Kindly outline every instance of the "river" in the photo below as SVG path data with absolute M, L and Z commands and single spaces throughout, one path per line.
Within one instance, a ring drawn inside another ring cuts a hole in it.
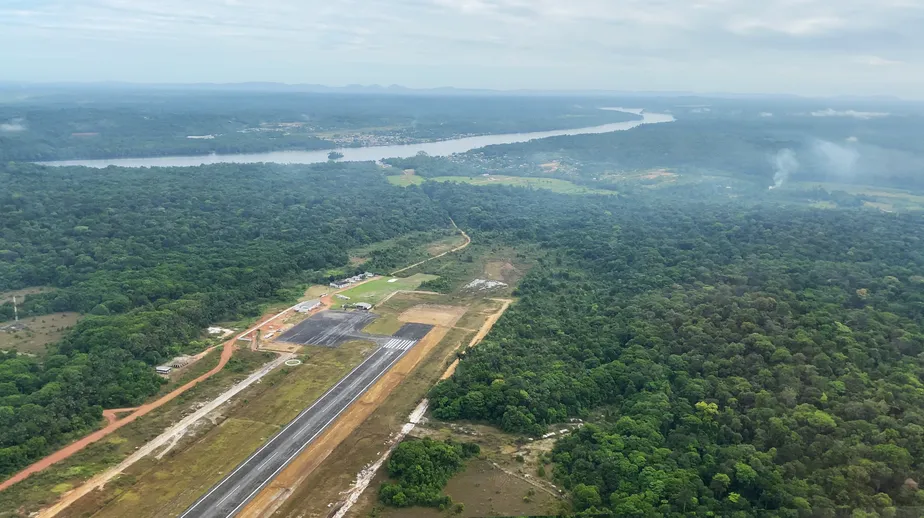
M 672 122 L 674 118 L 667 114 L 651 113 L 636 109 L 602 108 L 606 110 L 629 112 L 643 116 L 640 120 L 573 129 L 523 133 L 487 135 L 416 144 L 376 146 L 353 148 L 340 148 L 335 150 L 345 155 L 341 161 L 374 161 L 386 158 L 406 158 L 424 152 L 432 156 L 445 156 L 491 145 L 525 142 L 529 140 L 568 135 L 595 134 L 629 130 L 644 124 Z M 292 150 L 245 154 L 217 154 L 193 156 L 173 156 L 52 161 L 41 164 L 55 166 L 82 166 L 100 168 L 109 166 L 132 167 L 185 167 L 221 163 L 255 163 L 266 162 L 296 164 L 310 164 L 328 161 L 329 150 L 302 151 Z

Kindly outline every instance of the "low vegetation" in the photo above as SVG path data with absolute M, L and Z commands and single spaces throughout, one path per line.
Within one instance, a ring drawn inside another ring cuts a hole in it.
M 442 176 L 427 178 L 414 175 L 400 175 L 388 177 L 389 182 L 395 185 L 405 187 L 412 185 L 419 185 L 427 181 L 440 182 L 455 182 L 481 186 L 500 185 L 524 187 L 532 189 L 544 189 L 563 194 L 595 194 L 614 195 L 618 193 L 614 190 L 591 188 L 577 185 L 569 181 L 555 178 L 536 178 L 487 174 L 474 176 Z
M 452 504 L 451 498 L 441 492 L 450 477 L 464 468 L 465 460 L 478 454 L 480 449 L 476 443 L 459 443 L 449 440 L 442 442 L 426 438 L 421 440 L 407 440 L 398 445 L 390 457 L 387 466 L 389 476 L 393 481 L 382 485 L 379 492 L 380 500 L 385 504 L 397 507 L 421 506 L 446 508 Z

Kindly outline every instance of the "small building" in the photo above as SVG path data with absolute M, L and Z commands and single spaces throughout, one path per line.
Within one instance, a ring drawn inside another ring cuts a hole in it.
M 169 366 L 163 365 L 165 366 L 157 366 L 155 369 L 156 373 L 160 375 L 168 375 L 172 370 L 173 369 Z
M 367 311 L 371 310 L 373 306 L 371 304 L 363 302 L 359 302 L 354 304 L 353 307 L 360 310 Z
M 373 277 L 376 275 L 373 273 L 368 271 L 361 275 L 366 279 L 368 279 Z
M 341 300 L 350 300 L 350 297 L 344 295 L 338 294 L 335 297 Z
M 301 313 L 308 313 L 321 306 L 321 302 L 318 298 L 302 302 L 295 306 L 295 311 Z
M 168 362 L 167 366 L 177 369 L 181 368 L 194 362 L 195 358 L 191 356 L 179 356 L 174 358 L 169 362 Z

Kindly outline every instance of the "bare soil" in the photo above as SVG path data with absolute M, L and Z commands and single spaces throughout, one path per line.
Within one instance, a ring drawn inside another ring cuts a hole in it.
M 243 509 L 239 516 L 245 518 L 267 516 L 284 504 L 286 499 L 293 494 L 294 490 L 349 436 L 371 415 L 392 392 L 414 369 L 444 337 L 450 328 L 434 327 L 427 335 L 385 374 L 361 397 L 355 402 L 313 443 L 307 448 Z
M 67 312 L 63 312 L 46 315 L 23 318 L 19 321 L 28 328 L 13 333 L 0 331 L 0 349 L 14 349 L 20 352 L 39 355 L 45 352 L 47 345 L 59 341 L 69 329 L 77 323 L 80 318 L 79 313 Z M 1 322 L 1 327 L 12 322 Z
M 460 306 L 434 305 L 423 304 L 408 309 L 398 316 L 398 320 L 405 322 L 410 322 L 428 324 L 438 326 L 453 327 L 460 318 L 466 312 L 467 308 Z

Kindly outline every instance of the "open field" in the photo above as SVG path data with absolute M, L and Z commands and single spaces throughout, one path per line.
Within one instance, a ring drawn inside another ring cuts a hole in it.
M 424 178 L 414 175 L 396 175 L 388 177 L 389 182 L 397 186 L 419 185 L 427 181 L 444 182 L 458 182 L 481 186 L 490 185 L 502 185 L 551 190 L 558 193 L 583 195 L 592 194 L 615 195 L 617 191 L 590 188 L 577 185 L 572 182 L 555 178 L 547 178 L 525 177 L 498 175 L 468 177 L 464 176 L 447 176 L 428 178 Z
M 453 228 L 443 228 L 430 231 L 424 231 L 412 232 L 393 238 L 350 250 L 349 263 L 352 267 L 362 266 L 368 262 L 375 254 L 397 248 L 407 255 L 404 259 L 410 263 L 440 253 L 442 248 L 452 249 L 452 245 L 447 247 L 448 243 L 456 242 L 461 243 L 461 239 L 457 230 Z
M 478 314 L 491 313 L 485 307 L 496 308 L 497 303 L 480 299 L 461 299 L 455 296 L 400 293 L 379 307 L 377 311 L 397 316 L 419 307 L 423 319 L 433 317 L 434 307 L 452 308 L 467 304 L 469 310 L 458 319 L 428 355 L 405 378 L 353 432 L 346 435 L 329 456 L 311 472 L 274 516 L 297 517 L 327 517 L 332 509 L 329 505 L 337 503 L 342 497 L 341 492 L 350 487 L 357 473 L 381 454 L 384 443 L 404 425 L 408 415 L 437 380 L 455 356 L 455 351 L 469 343 L 474 332 L 457 327 L 472 312 Z M 370 486 L 354 509 L 367 509 L 363 511 L 351 512 L 350 516 L 368 516 L 368 511 L 376 500 L 377 486 Z M 457 315 L 458 309 L 451 312 Z
M 183 440 L 159 461 L 151 457 L 145 458 L 103 489 L 80 500 L 59 516 L 83 516 L 94 511 L 98 517 L 132 516 L 138 518 L 180 514 L 200 496 L 303 409 L 357 364 L 370 348 L 370 344 L 363 342 L 349 342 L 338 348 L 311 348 L 303 358 L 305 363 L 295 367 L 284 367 L 270 374 L 259 384 L 252 386 L 204 420 L 203 430 Z
M 0 305 L 8 302 L 12 302 L 13 297 L 16 297 L 19 302 L 22 302 L 23 298 L 27 295 L 42 293 L 51 291 L 54 289 L 47 287 L 43 287 L 32 287 L 4 292 L 0 292 Z
M 529 483 L 496 467 L 484 456 L 468 461 L 464 471 L 451 478 L 444 491 L 453 501 L 464 505 L 464 511 L 455 515 L 461 518 L 493 516 L 544 516 L 557 515 L 559 511 L 558 499 L 538 489 Z M 448 513 L 434 508 L 415 507 L 398 509 L 368 503 L 363 510 L 357 509 L 347 516 L 358 517 L 369 516 L 374 508 L 378 517 L 385 518 L 444 518 Z M 386 479 L 383 469 L 373 482 L 370 489 L 377 489 Z
M 326 432 L 327 426 L 349 409 L 353 402 L 360 398 L 405 355 L 413 355 L 416 340 L 400 340 L 396 339 L 375 350 L 360 364 L 278 432 L 184 512 L 181 517 L 223 518 L 237 514 L 264 486 L 274 481 L 277 474 L 284 473 L 278 483 L 283 483 L 287 465 L 317 438 Z M 395 342 L 396 346 L 391 348 L 391 342 Z M 422 330 L 425 335 L 429 327 Z
M 427 247 L 427 253 L 432 257 L 439 256 L 439 255 L 450 251 L 464 244 L 466 240 L 463 236 L 457 233 L 451 235 L 432 242 Z
M 47 345 L 59 341 L 68 329 L 77 323 L 80 317 L 79 313 L 63 312 L 20 319 L 20 323 L 24 324 L 28 328 L 13 333 L 0 331 L 0 349 L 15 349 L 21 352 L 33 354 L 39 354 L 44 353 Z M 13 323 L 13 321 L 0 323 L 0 327 Z
M 370 359 L 379 354 L 392 355 L 403 353 L 391 369 L 383 373 L 380 379 L 352 404 L 342 409 L 342 414 L 300 454 L 243 509 L 241 516 L 262 516 L 282 505 L 289 495 L 320 466 L 329 453 L 367 419 L 402 383 L 442 340 L 452 328 L 446 327 L 433 327 L 428 324 L 414 322 L 412 311 L 406 315 L 409 322 L 402 326 L 395 338 L 373 354 Z M 452 308 L 452 312 L 457 314 L 465 309 Z M 411 341 L 421 339 L 415 345 Z M 407 348 L 407 342 L 414 346 Z
M 478 243 L 474 243 L 465 250 L 427 262 L 412 269 L 407 272 L 421 272 L 436 275 L 446 282 L 447 288 L 439 291 L 454 291 L 474 296 L 509 296 L 519 281 L 534 264 L 537 258 L 544 254 L 543 250 L 531 245 L 516 249 L 505 247 L 488 247 Z M 484 291 L 462 290 L 463 286 L 476 279 L 503 281 L 507 286 Z
M 860 195 L 875 198 L 871 201 L 865 201 L 865 206 L 886 211 L 893 211 L 924 210 L 924 195 L 918 194 L 903 190 L 880 187 L 850 184 L 810 182 L 795 182 L 785 187 L 789 189 L 811 190 L 818 187 L 831 191 L 841 191 L 856 195 Z M 826 202 L 835 206 L 834 202 Z
M 424 274 L 416 274 L 409 277 L 402 278 L 394 277 L 385 277 L 373 280 L 344 291 L 340 294 L 350 298 L 346 300 L 335 297 L 332 309 L 342 308 L 344 305 L 364 302 L 375 305 L 394 291 L 415 290 L 421 283 L 436 278 L 436 276 Z
M 327 294 L 331 291 L 331 287 L 320 285 L 312 285 L 307 288 L 301 300 L 317 299 Z
M 267 361 L 267 354 L 241 350 L 236 352 L 226 368 L 160 408 L 119 429 L 105 439 L 90 445 L 65 460 L 55 464 L 0 492 L 0 517 L 25 516 L 56 500 L 65 492 L 78 486 L 91 477 L 117 464 L 198 406 L 196 402 L 213 398 L 244 378 L 251 372 Z M 210 361 L 207 357 L 200 362 Z
M 427 178 L 415 175 L 416 174 L 402 174 L 400 175 L 392 175 L 387 177 L 387 180 L 393 185 L 403 187 L 407 187 L 413 185 L 420 185 L 426 182 Z

